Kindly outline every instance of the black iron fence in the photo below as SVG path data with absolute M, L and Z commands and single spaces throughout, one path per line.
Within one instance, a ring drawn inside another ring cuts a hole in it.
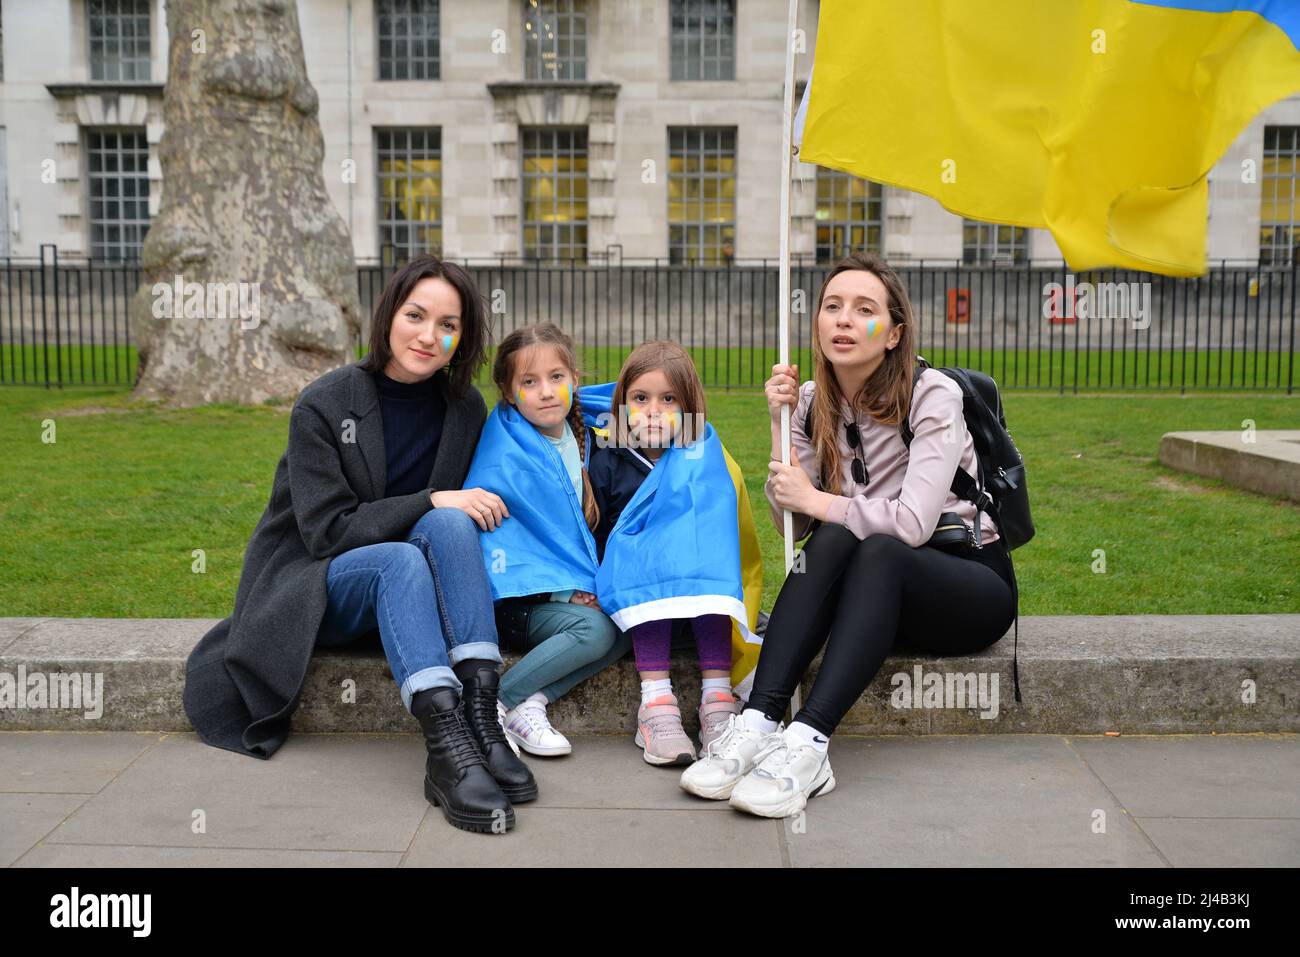
M 1297 268 L 1217 263 L 1202 278 L 1178 279 L 1119 269 L 1072 274 L 1059 263 L 974 267 L 952 262 L 914 262 L 898 266 L 915 305 L 918 350 L 937 365 L 960 365 L 987 371 L 1005 388 L 1068 391 L 1169 390 L 1282 390 L 1291 394 L 1295 385 Z M 672 338 L 690 349 L 706 387 L 759 389 L 778 357 L 778 266 L 770 260 L 710 268 L 623 259 L 614 249 L 590 264 L 555 265 L 538 262 L 466 262 L 487 302 L 495 342 L 516 327 L 542 319 L 557 322 L 578 342 L 589 381 L 606 381 L 616 376 L 629 349 L 648 338 Z M 133 384 L 138 364 L 131 328 L 130 303 L 142 280 L 139 264 L 60 259 L 52 246 L 38 260 L 0 259 L 0 384 Z M 826 266 L 798 262 L 792 269 L 791 357 L 810 371 L 812 314 Z M 360 262 L 356 276 L 363 315 L 368 317 L 393 267 Z M 368 329 L 356 337 L 359 352 Z

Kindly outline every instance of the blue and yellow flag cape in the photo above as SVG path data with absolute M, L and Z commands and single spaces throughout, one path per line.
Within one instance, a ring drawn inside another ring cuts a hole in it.
M 481 487 L 502 497 L 510 516 L 496 529 L 478 536 L 494 600 L 575 588 L 596 594 L 597 551 L 595 541 L 584 520 L 581 506 L 560 456 L 554 446 L 511 405 L 500 401 L 486 419 L 464 488 Z
M 1300 3 L 1295 0 L 827 0 L 821 4 L 812 76 L 803 103 L 800 160 L 926 194 L 956 214 L 993 222 L 1049 229 L 1074 271 L 1111 265 L 1190 277 L 1205 272 L 1209 170 L 1256 113 L 1300 89 Z
M 644 621 L 718 613 L 732 617 L 732 685 L 747 695 L 761 640 L 754 632 L 761 600 L 762 566 L 756 531 L 743 476 L 710 425 L 694 445 L 667 449 L 623 512 L 607 540 L 603 564 L 597 565 L 595 542 L 586 525 L 578 498 L 555 448 L 508 403 L 499 403 L 488 416 L 464 487 L 485 487 L 502 497 L 511 516 L 499 528 L 479 537 L 495 599 L 577 588 L 596 594 L 602 608 L 624 630 Z M 607 440 L 609 405 L 614 383 L 579 388 L 584 417 L 599 439 Z

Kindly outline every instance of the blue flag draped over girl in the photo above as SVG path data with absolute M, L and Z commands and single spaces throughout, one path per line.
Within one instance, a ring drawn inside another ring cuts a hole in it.
M 668 446 L 623 512 L 607 540 L 603 562 L 597 563 L 595 541 L 586 525 L 579 500 L 555 447 L 507 403 L 497 403 L 486 422 L 464 487 L 482 487 L 502 497 L 510 515 L 497 529 L 479 536 L 495 599 L 574 589 L 595 593 L 602 609 L 623 631 L 643 621 L 723 613 L 733 618 L 733 684 L 747 683 L 761 640 L 754 632 L 761 595 L 762 571 L 756 535 L 744 483 L 711 424 L 691 446 Z M 598 440 L 605 440 L 614 382 L 581 387 L 578 392 L 586 424 L 594 429 Z
M 494 600 L 572 589 L 596 593 L 597 554 L 595 541 L 583 518 L 582 508 L 560 456 L 551 443 L 511 405 L 500 401 L 486 419 L 464 488 L 482 487 L 502 497 L 510 516 L 496 529 L 479 536 Z

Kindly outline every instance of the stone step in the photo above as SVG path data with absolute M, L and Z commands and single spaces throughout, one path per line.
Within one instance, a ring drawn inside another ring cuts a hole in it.
M 841 732 L 870 734 L 1295 732 L 1300 731 L 1300 615 L 1226 615 L 1222 616 L 1050 616 L 1021 618 L 1019 665 L 1023 702 L 1013 700 L 1011 635 L 977 655 L 940 659 L 904 651 L 893 654 L 842 724 Z M 0 730 L 110 730 L 191 731 L 181 705 L 185 660 L 214 619 L 110 619 L 0 618 Z M 293 726 L 299 732 L 417 731 L 417 724 L 404 710 L 377 640 L 315 654 Z M 633 733 L 640 689 L 631 656 L 580 686 L 550 710 L 559 729 L 579 733 Z M 20 678 L 41 674 L 45 683 L 74 672 L 102 676 L 101 714 L 87 717 L 86 709 L 31 707 L 32 701 L 9 700 Z M 674 663 L 674 684 L 683 705 L 698 700 L 698 675 L 688 657 Z M 955 692 L 982 685 L 984 695 L 962 704 Z M 698 726 L 693 707 L 682 707 L 688 729 Z M 802 686 L 807 693 L 821 660 L 814 662 Z M 345 701 L 345 690 L 355 687 L 354 701 Z M 938 680 L 939 693 L 925 693 Z

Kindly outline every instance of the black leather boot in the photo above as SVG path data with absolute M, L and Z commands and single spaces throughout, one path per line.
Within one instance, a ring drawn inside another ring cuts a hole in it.
M 511 748 L 498 719 L 498 675 L 494 666 L 478 668 L 462 679 L 463 691 L 463 704 L 466 720 L 482 752 L 492 776 L 513 805 L 533 800 L 538 797 L 538 788 L 532 773 Z
M 515 825 L 515 813 L 511 803 L 493 778 L 474 737 L 466 722 L 459 695 L 451 688 L 435 688 L 415 693 L 412 699 L 412 712 L 419 722 L 424 733 L 428 757 L 424 787 L 426 798 L 441 809 L 448 822 L 458 828 L 478 832 L 502 833 Z

